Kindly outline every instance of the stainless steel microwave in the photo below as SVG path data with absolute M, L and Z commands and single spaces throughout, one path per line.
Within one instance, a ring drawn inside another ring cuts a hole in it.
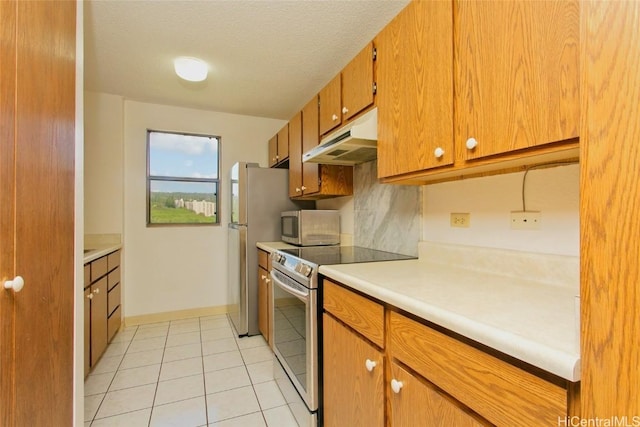
M 294 245 L 305 246 L 334 245 L 340 243 L 340 227 L 339 212 L 336 210 L 297 210 L 295 211 L 286 211 L 281 213 L 281 240 Z

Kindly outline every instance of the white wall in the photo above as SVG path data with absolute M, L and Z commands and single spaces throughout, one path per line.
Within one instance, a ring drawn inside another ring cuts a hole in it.
M 519 250 L 534 252 L 575 256 L 579 256 L 579 165 L 573 165 L 528 171 L 526 182 L 526 210 L 539 210 L 543 214 L 539 230 L 511 230 L 510 225 L 510 211 L 522 210 L 522 202 L 521 191 L 523 172 L 428 185 L 423 188 L 423 240 L 437 242 Z M 467 212 L 471 214 L 470 228 L 450 228 L 450 216 L 451 212 Z
M 125 259 L 124 277 L 125 291 L 125 317 L 205 307 L 225 306 L 227 302 L 226 274 L 227 258 L 227 231 L 229 198 L 227 177 L 230 167 L 237 161 L 257 162 L 266 167 L 267 151 L 267 142 L 286 122 L 281 120 L 267 119 L 128 101 L 124 102 L 124 237 Z M 146 133 L 148 129 L 217 135 L 221 136 L 221 226 L 189 227 L 180 226 L 147 228 L 146 223 Z
M 84 196 L 85 200 L 84 207 L 85 234 L 122 234 L 124 226 L 123 211 L 123 151 L 124 99 L 119 96 L 86 91 L 85 96 L 85 147 L 84 160 L 87 169 L 84 178 Z

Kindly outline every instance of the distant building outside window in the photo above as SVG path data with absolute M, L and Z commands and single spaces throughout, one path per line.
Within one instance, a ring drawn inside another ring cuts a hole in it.
M 217 136 L 200 135 L 147 130 L 147 226 L 166 225 L 214 225 L 220 223 L 219 212 L 219 196 L 220 144 L 221 138 Z

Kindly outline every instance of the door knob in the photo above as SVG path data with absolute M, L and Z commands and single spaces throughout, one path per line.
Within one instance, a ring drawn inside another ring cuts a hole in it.
M 4 286 L 5 289 L 13 289 L 13 291 L 17 293 L 21 291 L 24 285 L 24 279 L 20 276 L 16 276 L 13 280 L 9 280 L 5 281 Z
M 374 368 L 375 368 L 377 364 L 376 362 L 369 359 L 366 359 L 365 364 L 367 371 L 372 372 Z
M 403 382 L 399 381 L 395 379 L 392 379 L 391 382 L 391 387 L 394 393 L 398 394 L 403 386 Z

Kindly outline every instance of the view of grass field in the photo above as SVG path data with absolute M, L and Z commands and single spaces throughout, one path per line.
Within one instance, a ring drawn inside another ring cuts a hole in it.
M 216 216 L 206 217 L 201 214 L 197 214 L 190 210 L 183 208 L 174 208 L 163 206 L 152 206 L 150 213 L 151 217 L 150 219 L 152 224 L 162 224 L 207 223 L 216 223 Z

